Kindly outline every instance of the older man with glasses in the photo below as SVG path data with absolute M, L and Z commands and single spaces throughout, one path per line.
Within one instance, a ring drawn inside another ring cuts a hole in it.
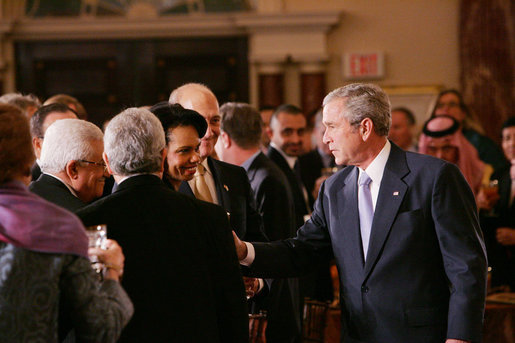
M 62 119 L 54 123 L 47 129 L 43 143 L 40 161 L 43 174 L 35 181 L 30 184 L 30 190 L 49 201 L 54 203 L 71 211 L 78 210 L 102 195 L 106 176 L 108 176 L 102 157 L 104 148 L 102 131 L 92 123 L 77 119 Z

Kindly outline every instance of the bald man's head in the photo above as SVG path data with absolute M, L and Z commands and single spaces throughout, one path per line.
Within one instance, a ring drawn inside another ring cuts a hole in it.
M 201 140 L 200 153 L 202 160 L 214 152 L 214 147 L 220 134 L 220 124 L 221 118 L 219 114 L 219 106 L 216 97 L 209 88 L 201 84 L 193 83 L 188 83 L 176 89 L 171 93 L 169 101 L 172 104 L 178 103 L 184 107 L 184 108 L 193 110 L 201 114 L 206 120 L 208 124 L 208 128 L 205 135 Z

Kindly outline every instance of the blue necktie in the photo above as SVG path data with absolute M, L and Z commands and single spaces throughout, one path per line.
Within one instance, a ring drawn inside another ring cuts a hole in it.
M 364 259 L 366 259 L 368 249 L 371 230 L 374 213 L 372 197 L 369 185 L 372 180 L 365 172 L 362 172 L 358 181 L 359 185 L 358 194 L 358 206 L 360 223 L 360 227 L 362 242 L 363 247 Z

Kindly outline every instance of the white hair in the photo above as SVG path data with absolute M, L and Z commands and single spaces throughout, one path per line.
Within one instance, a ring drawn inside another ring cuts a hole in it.
M 379 135 L 387 137 L 391 123 L 391 107 L 389 99 L 385 92 L 379 86 L 372 84 L 366 84 L 354 83 L 335 89 L 326 96 L 323 101 L 323 106 L 336 99 L 341 99 L 345 100 L 345 110 L 341 113 L 349 122 L 353 126 L 358 126 L 364 118 L 370 118 L 374 124 L 375 132 Z
M 93 123 L 78 119 L 63 119 L 57 121 L 50 125 L 45 134 L 42 147 L 40 160 L 41 164 L 41 171 L 53 174 L 64 171 L 68 162 L 74 160 L 88 160 L 94 153 L 91 143 L 94 141 L 102 141 L 103 137 L 102 131 Z
M 109 162 L 110 167 L 116 175 L 125 176 L 140 173 L 154 173 L 160 171 L 162 160 L 162 151 L 165 147 L 165 139 L 164 130 L 158 118 L 148 110 L 137 108 L 128 108 L 113 118 L 109 123 L 106 128 L 104 136 L 104 150 Z

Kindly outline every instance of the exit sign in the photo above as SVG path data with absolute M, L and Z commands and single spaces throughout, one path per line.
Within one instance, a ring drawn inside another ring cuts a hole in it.
M 384 77 L 384 54 L 381 52 L 373 52 L 369 53 L 348 53 L 344 54 L 343 62 L 344 70 L 344 77 L 349 80 L 358 79 L 379 79 Z

